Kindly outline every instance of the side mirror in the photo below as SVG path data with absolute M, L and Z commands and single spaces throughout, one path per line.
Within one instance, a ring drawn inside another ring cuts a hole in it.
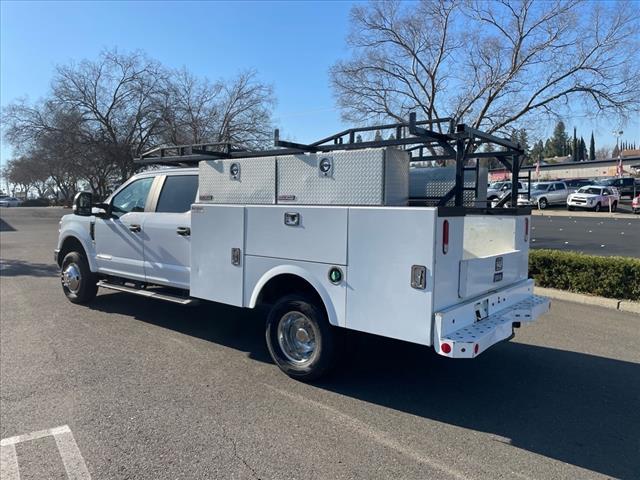
M 96 203 L 91 210 L 93 215 L 100 218 L 109 218 L 110 216 L 110 207 L 108 203 Z
M 75 215 L 82 216 L 92 216 L 92 192 L 78 192 L 74 198 L 73 203 L 72 210 Z

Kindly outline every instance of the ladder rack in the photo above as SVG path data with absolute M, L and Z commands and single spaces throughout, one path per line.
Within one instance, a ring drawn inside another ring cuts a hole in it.
M 256 158 L 305 153 L 323 153 L 340 150 L 358 150 L 370 148 L 398 147 L 406 151 L 410 156 L 410 162 L 434 161 L 439 162 L 454 160 L 456 168 L 455 186 L 439 200 L 438 205 L 443 207 L 453 198 L 455 207 L 463 207 L 463 196 L 465 191 L 473 190 L 477 197 L 479 180 L 479 163 L 477 159 L 486 158 L 497 158 L 513 176 L 511 198 L 517 199 L 517 180 L 520 176 L 521 157 L 524 152 L 520 145 L 510 140 L 487 133 L 464 124 L 455 124 L 454 119 L 448 117 L 421 121 L 417 121 L 415 113 L 411 113 L 407 122 L 401 122 L 348 129 L 309 144 L 304 144 L 281 140 L 278 128 L 274 132 L 274 149 L 258 150 L 248 150 L 239 145 L 226 142 L 219 142 L 188 145 L 158 147 L 142 154 L 134 163 L 141 165 L 158 165 L 191 166 L 196 165 L 201 161 L 235 158 Z M 464 187 L 464 172 L 475 169 L 475 187 Z M 358 141 L 360 133 L 376 132 L 377 139 L 370 141 Z M 475 152 L 484 143 L 496 146 L 501 150 L 490 152 Z M 466 164 L 469 159 L 476 159 L 474 167 Z M 516 201 L 511 201 L 512 210 L 516 205 Z

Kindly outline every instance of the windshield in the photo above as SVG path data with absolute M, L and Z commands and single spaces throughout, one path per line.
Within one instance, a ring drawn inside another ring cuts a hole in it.
M 546 191 L 549 187 L 552 184 L 546 183 L 533 183 L 531 189 L 533 190 Z
M 598 185 L 602 185 L 609 186 L 614 185 L 615 181 L 615 179 L 604 179 L 606 180 L 601 180 L 597 182 Z
M 489 185 L 489 189 L 495 190 L 499 190 L 504 184 L 505 186 L 505 182 L 494 182 Z
M 588 187 L 583 187 L 578 190 L 577 193 L 590 194 L 599 195 L 602 193 L 602 189 L 597 187 L 587 186 Z

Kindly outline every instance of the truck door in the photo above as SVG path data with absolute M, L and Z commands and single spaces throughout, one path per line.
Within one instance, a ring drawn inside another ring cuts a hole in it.
M 154 212 L 149 213 L 145 221 L 144 230 L 144 268 L 147 282 L 162 284 L 189 290 L 190 272 L 191 215 L 191 205 L 195 202 L 198 186 L 198 178 L 196 174 L 163 175 L 158 186 L 160 192 Z
M 146 214 L 145 209 L 154 177 L 138 178 L 129 183 L 117 193 L 110 202 L 111 218 L 96 218 L 94 235 L 96 251 L 96 260 L 99 272 L 112 275 L 144 281 L 145 277 L 143 262 L 143 226 Z

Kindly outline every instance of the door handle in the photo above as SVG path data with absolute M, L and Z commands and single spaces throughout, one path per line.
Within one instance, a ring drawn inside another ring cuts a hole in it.
M 137 233 L 141 231 L 141 226 L 137 224 L 130 224 L 128 227 L 131 232 L 133 232 Z
M 190 236 L 191 232 L 190 227 L 177 227 L 176 233 L 179 235 L 184 236 Z

